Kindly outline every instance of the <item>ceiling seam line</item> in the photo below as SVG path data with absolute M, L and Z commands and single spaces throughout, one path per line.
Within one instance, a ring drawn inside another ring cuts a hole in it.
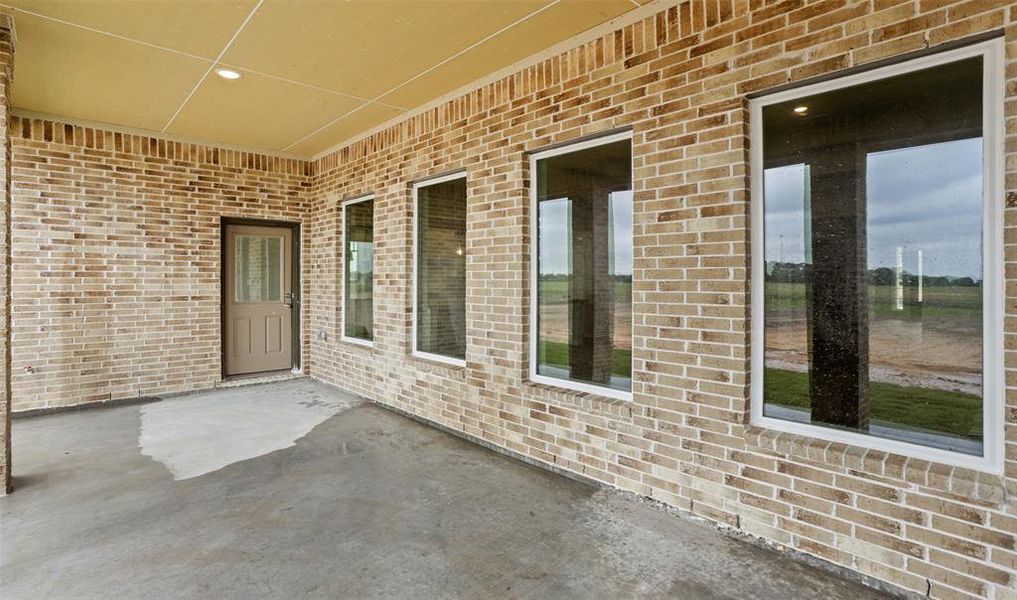
M 285 152 L 293 146 L 303 141 L 307 138 L 314 135 L 324 129 L 332 125 L 341 121 L 373 103 L 372 101 L 366 101 L 366 102 L 354 108 L 322 126 L 294 142 L 278 150 L 281 152 Z M 401 112 L 408 112 L 408 109 Z
M 362 102 L 373 102 L 391 108 L 402 111 L 409 110 L 408 108 L 382 102 L 378 102 L 372 99 L 351 94 L 291 79 L 226 62 L 220 61 L 216 64 L 233 68 L 257 75 L 296 85 L 355 100 Z
M 371 100 L 376 100 L 399 89 L 432 71 L 443 66 L 492 39 L 552 7 L 560 3 L 563 0 L 552 0 L 548 4 L 493 33 L 431 67 L 421 72 L 396 86 L 377 96 Z
M 216 59 L 190 53 L 161 45 L 72 22 L 63 19 L 0 3 L 0 7 L 6 8 L 74 28 L 162 51 L 168 52 L 201 61 L 215 63 Z M 221 65 L 228 66 L 258 75 L 278 80 L 300 86 L 364 102 L 371 102 L 371 99 L 316 85 L 275 75 L 230 63 L 219 61 Z M 376 102 L 378 104 L 399 110 L 409 110 L 408 108 L 382 102 Z
M 123 41 L 136 44 L 206 62 L 213 62 L 213 59 L 193 54 L 172 48 L 128 37 L 54 17 L 19 8 L 4 4 L 0 4 L 0 6 L 19 12 L 37 17 L 42 19 L 52 21 L 67 26 L 114 38 Z
M 259 0 L 228 41 L 214 61 L 211 63 L 202 76 L 188 94 L 173 115 L 161 130 L 164 134 L 173 123 L 207 77 L 223 57 L 243 30 L 261 7 L 265 0 Z
M 439 68 L 514 27 L 558 4 L 562 0 L 553 0 L 547 4 L 469 46 L 390 89 L 372 98 L 369 102 L 374 102 Z M 363 107 L 362 106 L 340 116 L 283 148 L 282 151 L 286 151 L 345 118 Z
M 400 123 L 434 109 L 463 96 L 476 92 L 486 86 L 516 74 L 523 70 L 531 68 L 552 56 L 558 56 L 599 38 L 624 28 L 659 11 L 659 7 L 673 0 L 650 0 L 638 9 L 629 10 L 586 31 L 575 35 L 534 54 L 461 86 L 443 95 L 415 106 L 407 111 L 408 117 L 399 115 L 360 132 L 345 137 L 338 142 L 311 155 L 311 161 L 318 160 L 343 148 L 366 139 Z M 592 32 L 596 33 L 592 36 L 588 36 Z

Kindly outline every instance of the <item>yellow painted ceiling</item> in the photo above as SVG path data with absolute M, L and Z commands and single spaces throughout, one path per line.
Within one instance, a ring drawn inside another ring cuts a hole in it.
M 456 89 L 492 72 L 492 65 L 510 65 L 525 58 L 540 49 L 549 47 L 561 41 L 561 31 L 570 31 L 574 35 L 604 22 L 633 7 L 631 3 L 614 0 L 562 0 L 561 2 L 518 24 L 506 35 L 493 38 L 460 56 L 381 97 L 381 101 L 399 105 L 412 106 L 422 104 L 434 98 L 431 91 L 438 88 Z
M 456 89 L 635 8 L 645 0 L 8 0 L 2 4 L 14 10 L 17 37 L 13 102 L 21 110 L 157 131 L 215 142 L 311 156 Z M 240 80 L 226 82 L 213 72 L 223 66 L 242 72 Z
M 313 155 L 342 141 L 353 137 L 360 133 L 364 132 L 379 124 L 394 118 L 405 112 L 401 110 L 375 103 L 366 103 L 354 112 L 346 113 L 329 123 L 307 135 L 288 148 L 289 152 L 302 155 Z
M 277 147 L 283 141 L 314 130 L 322 125 L 334 115 L 347 113 L 363 105 L 362 101 L 321 90 L 279 80 L 253 73 L 246 73 L 240 80 L 229 81 L 213 76 L 206 79 L 187 103 L 167 130 L 171 134 L 230 141 L 235 144 L 254 147 Z

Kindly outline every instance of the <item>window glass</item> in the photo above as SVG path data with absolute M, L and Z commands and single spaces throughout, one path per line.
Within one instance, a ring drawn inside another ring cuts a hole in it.
M 461 178 L 417 188 L 417 256 L 416 351 L 464 360 L 466 347 L 465 306 L 466 259 L 465 254 L 466 220 L 466 179 Z
M 345 266 L 344 335 L 348 337 L 369 340 L 373 340 L 373 200 L 365 200 L 346 205 L 344 217 L 345 229 Z
M 537 341 L 536 374 L 564 380 L 593 384 L 623 391 L 631 391 L 632 287 L 632 236 L 631 141 L 625 140 L 537 160 Z
M 982 58 L 973 58 L 764 107 L 765 327 L 764 416 L 844 429 L 975 455 L 982 455 L 983 287 L 982 242 Z
M 234 237 L 235 245 L 234 260 L 235 302 L 240 303 L 271 302 L 280 302 L 282 297 L 282 236 L 238 235 Z

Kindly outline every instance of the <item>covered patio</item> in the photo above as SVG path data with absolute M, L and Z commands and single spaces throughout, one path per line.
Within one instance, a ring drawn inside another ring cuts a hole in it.
M 926 597 L 944 600 L 1017 600 L 1017 3 L 991 0 L 0 0 L 0 598 L 39 598 L 817 598 Z

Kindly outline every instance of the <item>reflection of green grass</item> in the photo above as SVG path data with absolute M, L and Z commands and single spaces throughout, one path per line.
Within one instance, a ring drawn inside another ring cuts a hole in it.
M 982 401 L 980 397 L 971 394 L 916 387 L 905 387 L 887 383 L 870 382 L 870 415 L 875 420 L 890 422 L 897 425 L 981 440 L 982 426 Z M 808 409 L 810 405 L 809 394 L 809 381 L 807 373 L 780 369 L 766 368 L 764 379 L 764 403 Z
M 568 299 L 568 281 L 562 280 L 549 280 L 545 279 L 540 281 L 539 287 L 540 291 L 541 304 L 553 304 L 566 303 Z M 630 303 L 632 296 L 632 281 L 616 281 L 613 283 L 614 291 L 614 298 L 615 302 L 626 303 Z
M 540 340 L 538 346 L 538 358 L 540 363 L 545 365 L 568 369 L 569 365 L 569 346 L 565 343 Z M 612 352 L 612 374 L 618 376 L 631 377 L 631 349 L 615 348 Z
M 921 308 L 922 316 L 962 318 L 977 320 L 981 319 L 982 302 L 982 289 L 978 287 L 950 286 L 924 287 Z M 767 281 L 765 285 L 765 300 L 767 312 L 805 311 L 806 287 L 804 283 L 781 283 Z M 870 314 L 878 316 L 901 316 L 900 312 L 892 309 L 893 287 L 870 285 L 868 289 Z M 917 291 L 912 287 L 905 287 L 906 305 L 909 308 L 916 303 L 913 298 Z

